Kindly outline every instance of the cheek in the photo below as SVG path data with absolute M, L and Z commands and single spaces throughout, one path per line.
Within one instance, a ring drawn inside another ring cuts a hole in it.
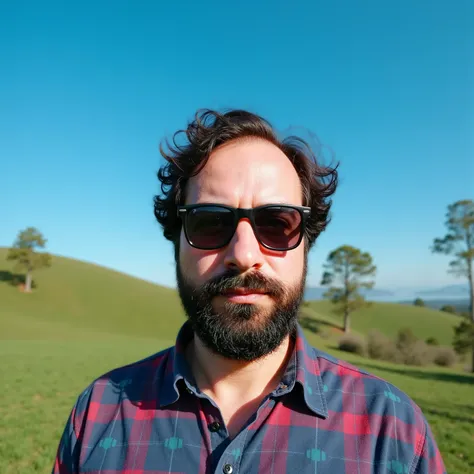
M 203 251 L 190 246 L 185 238 L 181 234 L 180 244 L 179 262 L 181 269 L 185 276 L 196 284 L 202 284 L 214 275 L 215 271 L 218 266 L 219 258 L 219 254 L 214 251 L 210 252 Z
M 305 257 L 304 248 L 301 246 L 292 251 L 288 252 L 285 258 L 276 260 L 274 264 L 274 270 L 280 279 L 289 285 L 293 285 L 300 282 L 303 275 Z

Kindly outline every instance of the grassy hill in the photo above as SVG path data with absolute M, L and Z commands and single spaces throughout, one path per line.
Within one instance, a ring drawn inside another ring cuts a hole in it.
M 442 345 L 450 345 L 453 337 L 453 329 L 459 322 L 459 316 L 450 314 L 424 307 L 418 307 L 411 305 L 405 305 L 393 303 L 385 303 L 377 302 L 368 307 L 351 314 L 351 325 L 353 330 L 362 334 L 366 334 L 372 329 L 377 329 L 390 337 L 394 337 L 400 328 L 409 327 L 417 337 L 425 340 L 429 337 L 435 337 Z M 342 317 L 334 314 L 330 301 L 310 301 L 309 307 L 313 313 L 313 318 L 325 325 L 331 325 L 337 328 L 342 326 Z
M 25 294 L 10 283 L 13 267 L 6 259 L 6 250 L 0 247 L 0 339 L 69 339 L 109 334 L 133 336 L 155 337 L 159 339 L 174 339 L 177 330 L 184 320 L 184 316 L 177 293 L 175 291 L 98 266 L 66 258 L 54 256 L 51 268 L 38 271 L 34 276 L 34 281 L 37 287 L 31 294 Z
M 106 371 L 150 355 L 173 343 L 177 332 L 185 318 L 176 292 L 105 268 L 61 257 L 54 257 L 52 267 L 34 275 L 37 288 L 32 294 L 25 294 L 10 283 L 13 272 L 11 264 L 5 260 L 6 250 L 0 248 L 0 379 L 2 383 L 2 402 L 0 408 L 0 474 L 50 473 L 57 445 L 66 419 L 77 396 L 93 379 Z M 309 341 L 316 346 L 365 369 L 395 384 L 412 397 L 423 409 L 432 427 L 450 473 L 474 473 L 474 453 L 471 448 L 474 437 L 474 419 L 473 376 L 460 371 L 437 368 L 412 368 L 365 359 L 335 350 L 335 339 L 340 333 L 341 318 L 333 315 L 327 302 L 312 302 L 302 313 Z M 457 317 L 424 308 L 377 303 L 371 308 L 356 313 L 353 317 L 354 330 L 364 333 L 373 326 L 392 336 L 399 327 L 408 325 L 421 337 L 435 336 L 443 343 L 449 343 Z M 334 338 L 322 338 L 319 331 L 323 327 L 330 330 Z

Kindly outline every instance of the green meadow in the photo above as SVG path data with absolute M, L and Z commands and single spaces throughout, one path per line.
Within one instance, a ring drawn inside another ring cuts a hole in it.
M 22 293 L 12 282 L 16 275 L 6 258 L 6 249 L 0 249 L 0 376 L 2 383 L 0 410 L 0 474 L 50 473 L 57 446 L 67 417 L 77 396 L 96 377 L 108 370 L 144 357 L 173 344 L 177 332 L 185 318 L 176 292 L 105 268 L 60 257 L 53 257 L 52 268 L 37 272 L 34 278 L 36 287 L 31 294 Z M 342 320 L 332 312 L 329 302 L 310 302 L 302 311 L 307 335 L 312 344 L 388 380 L 403 390 L 420 405 L 432 427 L 449 473 L 474 473 L 474 376 L 465 371 L 461 363 L 453 369 L 409 367 L 366 359 L 336 350 Z M 393 337 L 401 327 L 410 327 L 419 338 L 436 337 L 441 344 L 450 344 L 457 316 L 429 309 L 402 305 L 378 303 L 353 315 L 352 324 L 354 331 L 363 335 L 373 328 Z
M 451 314 L 424 307 L 379 302 L 358 311 L 351 319 L 352 331 L 362 334 L 367 334 L 370 330 L 375 328 L 387 336 L 394 338 L 400 328 L 409 327 L 417 338 L 424 340 L 429 337 L 435 337 L 441 345 L 451 345 L 453 334 L 453 329 L 459 322 L 459 318 Z M 334 315 L 329 301 L 313 301 L 308 303 L 313 319 L 334 328 L 342 327 L 342 318 Z

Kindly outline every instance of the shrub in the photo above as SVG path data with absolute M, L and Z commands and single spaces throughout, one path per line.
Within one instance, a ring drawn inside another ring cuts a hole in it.
M 367 352 L 369 357 L 374 359 L 397 362 L 397 351 L 394 342 L 389 338 L 380 332 L 376 330 L 372 330 L 368 333 L 367 342 Z
M 440 311 L 449 313 L 454 314 L 456 313 L 456 307 L 455 307 L 452 305 L 445 305 L 440 308 Z
M 338 348 L 343 351 L 353 353 L 364 356 L 366 353 L 366 349 L 364 340 L 357 336 L 348 334 L 341 337 Z
M 329 328 L 325 327 L 321 327 L 318 334 L 321 338 L 326 340 L 331 338 L 333 336 Z
M 428 345 L 423 341 L 417 339 L 417 338 L 409 328 L 403 328 L 398 333 L 396 341 L 396 347 L 398 352 L 397 357 L 403 363 L 407 365 L 412 365 L 421 366 L 430 364 L 432 361 L 433 354 Z
M 434 352 L 434 356 L 433 358 L 436 365 L 445 367 L 449 367 L 455 364 L 457 360 L 457 355 L 453 348 L 449 347 L 438 347 Z
M 421 307 L 425 306 L 424 300 L 420 298 L 417 298 L 415 299 L 413 304 L 416 306 L 420 306 Z
M 410 328 L 403 328 L 398 331 L 396 342 L 397 349 L 402 351 L 413 346 L 418 340 L 416 336 L 415 336 Z
M 406 348 L 401 354 L 403 362 L 407 365 L 422 366 L 431 364 L 433 360 L 433 352 L 430 348 L 424 341 L 418 340 L 411 346 Z
M 439 342 L 436 338 L 432 337 L 428 337 L 425 342 L 426 342 L 427 345 L 432 346 L 439 346 Z

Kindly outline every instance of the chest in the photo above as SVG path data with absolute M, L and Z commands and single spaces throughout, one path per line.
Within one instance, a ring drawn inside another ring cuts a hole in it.
M 364 424 L 348 429 L 342 417 L 334 416 L 322 419 L 301 406 L 296 410 L 279 400 L 268 399 L 256 412 L 246 425 L 233 437 L 228 436 L 221 414 L 217 408 L 200 403 L 184 406 L 177 410 L 132 411 L 130 407 L 121 407 L 121 416 L 111 416 L 109 423 L 86 426 L 84 443 L 80 448 L 80 472 L 96 473 L 121 472 L 145 472 L 149 474 L 204 474 L 217 473 L 221 474 L 294 473 L 306 474 L 343 473 L 373 474 L 378 473 L 408 472 L 413 456 L 396 437 L 377 437 Z

